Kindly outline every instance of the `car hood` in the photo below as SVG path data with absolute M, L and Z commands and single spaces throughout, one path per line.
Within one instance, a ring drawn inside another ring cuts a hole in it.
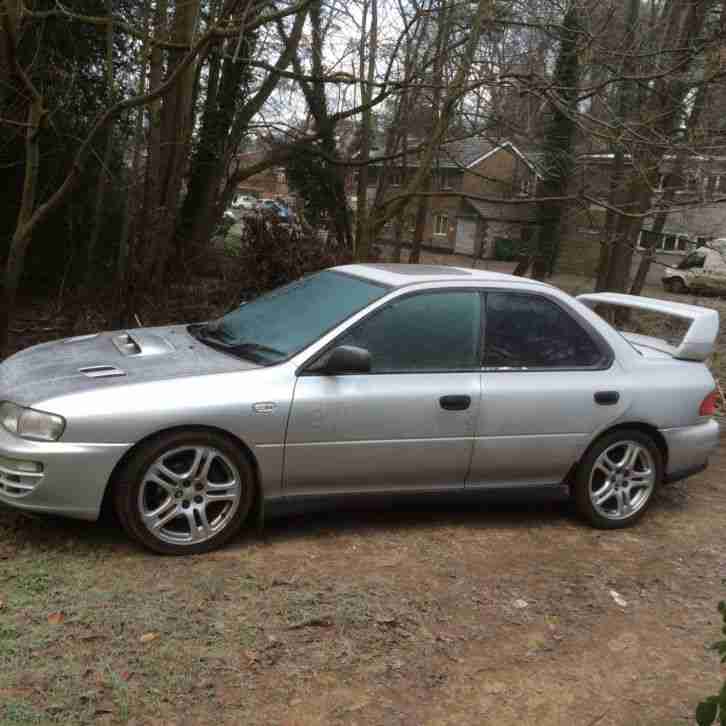
M 50 398 L 101 387 L 120 386 L 149 381 L 258 368 L 255 363 L 233 357 L 210 347 L 193 338 L 183 325 L 152 328 L 143 328 L 75 337 L 38 345 L 17 353 L 0 364 L 0 400 L 11 400 L 19 404 L 33 405 Z

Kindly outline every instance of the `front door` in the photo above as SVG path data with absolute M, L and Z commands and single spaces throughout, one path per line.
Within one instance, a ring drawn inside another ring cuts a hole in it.
M 513 486 L 561 483 L 594 434 L 617 419 L 629 405 L 630 395 L 622 374 L 606 344 L 567 310 L 545 295 L 502 292 L 489 292 L 486 297 L 486 320 L 482 382 L 482 399 L 469 480 L 469 487 Z
M 371 373 L 333 376 L 304 372 L 297 379 L 286 441 L 284 484 L 285 494 L 434 490 L 464 487 L 470 464 L 475 426 L 479 409 L 481 380 L 479 364 L 481 305 L 479 293 L 471 290 L 448 290 L 408 294 L 397 298 L 338 338 L 332 346 L 352 345 L 367 349 L 372 357 Z
M 477 224 L 475 219 L 459 218 L 457 222 L 456 238 L 455 243 L 455 251 L 457 254 L 470 255 L 474 255 Z

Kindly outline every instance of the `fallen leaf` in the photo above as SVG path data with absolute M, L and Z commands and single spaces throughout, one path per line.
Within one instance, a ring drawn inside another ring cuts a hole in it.
M 140 638 L 140 643 L 147 643 L 155 640 L 159 638 L 161 634 L 153 632 L 143 634 Z
M 386 616 L 382 617 L 376 618 L 376 622 L 381 625 L 397 625 L 399 620 L 394 616 Z
M 623 608 L 627 607 L 627 602 L 619 593 L 614 590 L 610 590 L 609 593 L 616 604 Z
M 65 618 L 65 614 L 61 611 L 57 611 L 59 612 L 54 612 L 48 615 L 47 620 L 49 624 L 54 625 L 62 624 Z
M 95 711 L 95 715 L 110 714 L 114 712 L 114 707 L 112 703 L 108 702 L 101 702 L 96 706 Z

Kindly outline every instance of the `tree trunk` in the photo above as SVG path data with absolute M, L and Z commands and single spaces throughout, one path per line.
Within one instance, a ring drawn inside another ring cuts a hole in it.
M 357 213 L 355 243 L 354 253 L 357 260 L 364 261 L 368 258 L 372 241 L 368 237 L 368 162 L 370 158 L 370 144 L 373 131 L 372 118 L 372 110 L 368 105 L 371 101 L 375 69 L 377 58 L 378 26 L 378 9 L 377 0 L 369 0 L 371 17 L 370 33 L 368 47 L 369 51 L 366 82 L 362 81 L 365 75 L 366 61 L 365 56 L 368 2 L 364 6 L 363 20 L 359 50 L 359 73 L 361 80 L 361 102 L 365 107 L 361 116 L 361 144 L 359 160 L 362 164 L 359 168 L 357 191 Z
M 425 228 L 429 214 L 430 204 L 430 198 L 428 194 L 432 189 L 432 171 L 433 161 L 440 151 L 440 144 L 437 144 L 434 150 L 434 154 L 430 157 L 427 170 L 421 185 L 422 196 L 418 199 L 415 225 L 408 262 L 415 264 L 419 264 Z M 446 39 L 449 35 L 448 8 L 447 4 L 443 1 L 440 11 L 440 16 L 435 45 L 435 53 L 432 77 L 434 87 L 431 106 L 433 124 L 439 122 L 442 90 L 444 57 L 443 50 Z
M 0 313 L 0 357 L 8 354 L 10 325 L 14 315 L 20 281 L 24 271 L 26 253 L 31 240 L 32 228 L 30 222 L 35 209 L 40 159 L 40 132 L 44 117 L 43 99 L 20 66 L 17 58 L 19 26 L 19 5 L 13 0 L 5 0 L 1 21 L 6 58 L 13 76 L 17 78 L 29 97 L 25 134 L 25 153 L 24 176 L 21 204 L 16 221 L 15 231 L 10 242 L 7 260 L 5 265 Z
M 485 20 L 492 13 L 491 0 L 478 0 L 477 6 L 468 37 L 454 77 L 448 87 L 443 102 L 440 116 L 427 143 L 420 152 L 420 165 L 407 183 L 402 193 L 388 201 L 384 208 L 369 220 L 370 238 L 375 239 L 388 221 L 403 213 L 410 199 L 420 192 L 421 187 L 432 164 L 436 152 L 448 131 L 458 102 L 466 90 L 466 84 L 476 52 L 482 36 Z
M 545 132 L 544 149 L 544 176 L 541 187 L 542 196 L 554 198 L 564 196 L 569 182 L 574 164 L 573 151 L 575 124 L 573 118 L 576 108 L 579 77 L 578 41 L 580 22 L 577 5 L 573 3 L 566 12 L 561 30 L 560 47 L 554 74 L 554 90 L 559 97 L 552 104 L 552 115 Z M 538 203 L 537 216 L 540 228 L 536 255 L 533 262 L 532 277 L 541 280 L 552 272 L 559 251 L 561 219 L 565 202 L 554 199 Z
M 159 228 L 151 275 L 158 289 L 162 289 L 168 272 L 168 263 L 172 255 L 174 244 L 174 234 L 184 172 L 190 150 L 193 108 L 193 90 L 196 70 L 192 63 L 184 72 L 173 91 L 164 101 L 161 114 L 161 188 Z M 172 38 L 176 43 L 191 44 L 201 0 L 177 0 L 174 15 Z M 184 55 L 183 50 L 172 50 L 170 54 L 168 75 L 174 72 Z
M 104 219 L 104 205 L 107 188 L 110 183 L 109 169 L 113 150 L 113 123 L 106 129 L 105 147 L 99 177 L 91 235 L 88 242 L 86 264 L 85 280 L 86 286 L 90 286 L 93 280 L 95 253 Z M 109 19 L 106 32 L 106 85 L 109 105 L 114 102 L 114 77 L 113 54 L 114 47 L 113 10 L 112 0 L 105 0 L 106 14 Z
M 651 209 L 652 189 L 656 186 L 662 161 L 667 150 L 662 148 L 662 139 L 671 139 L 680 120 L 683 106 L 689 87 L 684 78 L 693 63 L 693 55 L 689 50 L 701 32 L 705 21 L 708 3 L 693 3 L 688 0 L 669 0 L 663 8 L 663 17 L 668 19 L 665 33 L 661 34 L 662 48 L 683 48 L 672 55 L 672 61 L 681 60 L 679 73 L 669 77 L 660 77 L 654 81 L 653 92 L 648 102 L 634 104 L 621 98 L 621 108 L 626 109 L 637 106 L 641 119 L 649 120 L 648 135 L 649 144 L 635 144 L 632 153 L 633 170 L 627 183 L 625 199 L 621 208 L 643 215 Z M 643 219 L 621 216 L 617 225 L 616 238 L 610 252 L 609 266 L 605 286 L 609 290 L 624 292 L 628 289 L 633 252 Z M 640 5 L 638 0 L 630 0 L 628 23 L 629 28 L 636 25 Z M 623 95 L 632 96 L 632 82 L 624 82 L 622 88 Z M 628 57 L 624 66 L 623 75 L 632 75 L 632 60 Z M 646 84 L 640 84 L 639 89 L 644 92 Z M 642 280 L 647 272 L 647 264 Z
M 139 256 L 140 267 L 147 276 L 155 261 L 159 230 L 158 225 L 161 201 L 161 99 L 151 102 L 148 111 L 148 145 L 146 167 L 146 176 L 142 230 L 144 243 Z M 152 47 L 149 74 L 149 86 L 154 89 L 163 81 L 164 57 L 161 47 L 155 43 Z M 158 42 L 166 37 L 166 22 L 167 0 L 155 0 L 155 7 L 153 25 L 153 39 Z
M 26 154 L 24 183 L 21 205 L 14 234 L 11 240 L 5 268 L 3 292 L 3 304 L 0 310 L 0 357 L 8 353 L 10 325 L 14 315 L 18 290 L 21 278 L 24 271 L 26 253 L 31 239 L 30 229 L 28 223 L 34 211 L 40 159 L 40 146 L 39 141 L 40 125 L 43 117 L 42 98 L 36 97 L 30 104 L 28 111 L 25 145 Z
M 614 149 L 614 162 L 611 174 L 608 200 L 609 204 L 606 214 L 604 229 L 604 239 L 601 243 L 600 254 L 597 272 L 596 291 L 601 291 L 606 289 L 607 280 L 615 234 L 617 218 L 614 210 L 622 193 L 621 186 L 624 180 L 624 155 L 621 147 L 617 146 Z
M 678 152 L 672 171 L 666 177 L 664 181 L 665 189 L 660 204 L 664 209 L 656 214 L 651 230 L 653 238 L 644 247 L 643 253 L 631 287 L 630 294 L 641 295 L 650 268 L 655 256 L 655 245 L 656 235 L 661 234 L 667 220 L 669 207 L 674 201 L 676 185 L 682 176 L 686 165 L 687 154 L 684 150 Z M 697 131 L 705 104 L 706 86 L 702 85 L 698 89 L 686 127 L 687 136 L 693 136 Z M 723 13 L 726 17 L 726 8 Z
M 140 107 L 137 111 L 133 142 L 133 154 L 124 203 L 124 215 L 119 242 L 116 277 L 116 303 L 114 313 L 115 327 L 123 327 L 131 321 L 129 278 L 130 242 L 133 220 L 138 219 L 137 206 L 140 201 L 138 190 L 141 171 L 141 152 L 144 139 L 144 110 Z M 142 21 L 144 35 L 139 56 L 139 80 L 137 90 L 139 97 L 146 92 L 147 57 L 149 48 L 149 31 L 148 26 L 151 0 L 145 0 Z

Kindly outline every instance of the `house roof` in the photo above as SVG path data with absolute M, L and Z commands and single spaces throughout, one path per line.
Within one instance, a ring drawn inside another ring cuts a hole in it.
M 506 203 L 502 201 L 494 202 L 489 202 L 472 198 L 468 196 L 463 196 L 463 198 L 470 207 L 484 220 L 508 221 L 525 223 L 536 221 L 537 203 L 528 199 L 524 201 L 515 203 Z
M 520 158 L 533 172 L 539 176 L 538 163 L 541 155 L 527 151 L 523 151 L 512 142 L 507 140 L 495 141 L 478 137 L 463 138 L 447 141 L 442 144 L 434 161 L 433 167 L 458 169 L 463 168 L 470 168 L 493 155 L 502 151 L 506 151 Z M 372 151 L 371 156 L 372 160 L 386 156 L 382 137 Z M 407 166 L 418 166 L 418 160 L 413 153 L 407 162 Z M 410 138 L 409 146 L 415 148 L 422 143 L 422 139 Z

